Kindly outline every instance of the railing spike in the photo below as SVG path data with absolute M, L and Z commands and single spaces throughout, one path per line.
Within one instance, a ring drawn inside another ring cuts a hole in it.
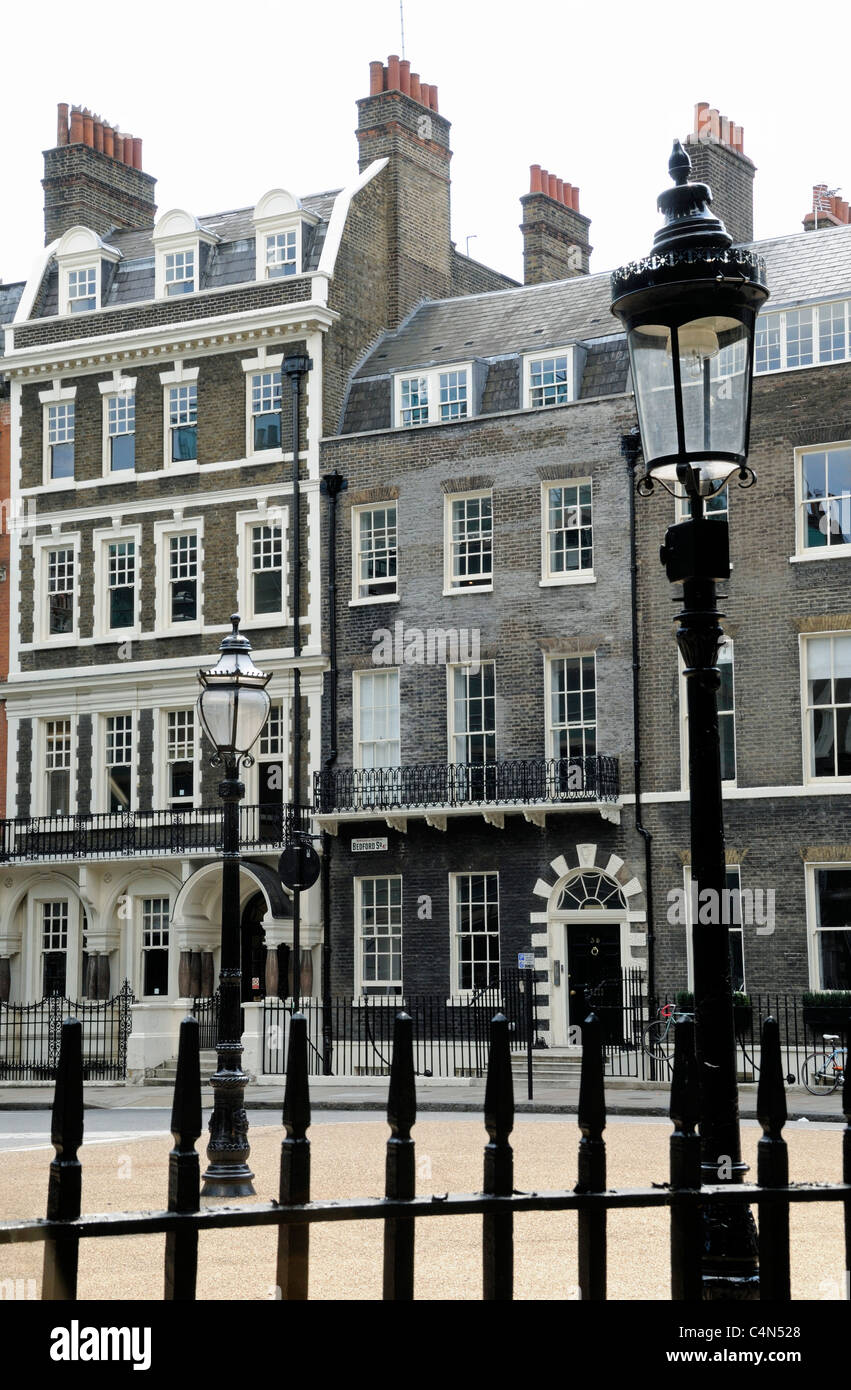
M 774 1017 L 767 1017 L 762 1025 L 760 1071 L 757 1099 L 757 1114 L 763 1133 L 757 1145 L 757 1182 L 763 1188 L 785 1188 L 789 1181 L 788 1148 L 781 1134 L 787 1118 L 787 1110 L 778 1022 Z M 760 1296 L 762 1300 L 789 1302 L 791 1298 L 790 1267 L 790 1227 L 788 1202 L 779 1196 L 776 1200 L 763 1202 L 760 1207 L 759 1236 Z
M 385 1195 L 387 1199 L 404 1200 L 414 1198 L 416 1191 L 415 1146 L 410 1132 L 416 1118 L 416 1097 L 413 1048 L 413 1020 L 405 1011 L 395 1014 L 394 1032 L 387 1114 L 391 1135 L 387 1143 L 385 1178 Z M 414 1296 L 414 1222 L 392 1217 L 385 1222 L 384 1247 L 383 1295 L 385 1300 L 410 1301 Z
M 83 1111 L 82 1024 L 78 1019 L 67 1019 L 62 1023 L 60 1051 L 51 1122 L 51 1142 L 56 1152 L 50 1166 L 47 1214 L 49 1220 L 74 1221 L 80 1217 L 82 1166 L 77 1156 L 84 1134 Z M 75 1235 L 45 1241 L 42 1298 L 52 1300 L 72 1300 L 76 1298 L 79 1238 Z
M 171 1132 L 175 1142 L 169 1156 L 168 1211 L 195 1213 L 200 1207 L 200 1157 L 194 1147 L 202 1131 L 201 1089 L 198 1020 L 190 1015 L 183 1019 L 180 1026 L 177 1069 L 171 1120 Z M 188 1229 L 168 1233 L 166 1239 L 165 1270 L 165 1299 L 172 1301 L 193 1301 L 196 1293 L 198 1236 L 197 1228 Z
M 393 1047 L 387 1109 L 387 1122 L 395 1139 L 408 1140 L 416 1118 L 416 1091 L 413 1050 L 413 1021 L 409 1014 L 403 1011 L 397 1013 L 394 1022 Z
M 606 1149 L 602 1136 L 606 1120 L 604 1082 L 604 1059 L 602 1026 L 596 1015 L 591 1012 L 582 1025 L 582 1053 L 578 1121 L 582 1136 L 579 1145 L 577 1193 L 601 1192 L 606 1190 Z M 578 1269 L 581 1300 L 600 1301 L 606 1298 L 607 1267 L 606 1262 L 606 1210 L 581 1209 L 578 1218 Z
M 701 1184 L 701 1140 L 695 1129 L 699 1119 L 699 1090 L 693 1018 L 685 1018 L 674 1023 L 674 1062 L 669 1112 L 674 1128 L 669 1142 L 670 1183 L 672 1191 L 699 1189 Z M 700 1301 L 702 1297 L 701 1255 L 702 1251 L 701 1218 L 699 1208 L 672 1203 L 670 1225 L 671 1275 L 671 1300 Z
M 307 1020 L 304 1014 L 295 1011 L 291 1016 L 287 1057 L 287 1066 L 283 1113 L 283 1124 L 288 1136 L 295 1140 L 304 1140 L 311 1121 L 308 1070 Z
M 308 1074 L 308 1051 L 307 1020 L 303 1013 L 292 1013 L 290 1021 L 286 1082 L 283 1110 L 283 1123 L 286 1133 L 281 1149 L 279 1201 L 282 1206 L 304 1205 L 310 1201 L 310 1142 L 306 1135 L 311 1120 Z M 284 1301 L 305 1301 L 308 1296 L 309 1270 L 309 1223 L 279 1226 L 277 1264 L 277 1286 Z
M 602 1025 L 595 1014 L 591 1013 L 582 1024 L 582 1050 L 578 1112 L 578 1122 L 583 1135 L 590 1140 L 600 1140 L 606 1123 L 604 1079 L 604 1059 Z
M 788 1117 L 778 1021 L 769 1015 L 763 1022 L 761 1042 L 761 1056 L 757 1100 L 757 1116 L 766 1138 L 779 1139 Z
M 508 1022 L 503 1013 L 497 1013 L 491 1023 L 485 1102 L 485 1125 L 490 1142 L 485 1146 L 483 1192 L 499 1196 L 510 1196 L 513 1191 L 513 1153 L 509 1139 L 514 1123 L 514 1102 Z M 513 1299 L 513 1213 L 509 1211 L 483 1217 L 483 1298 L 487 1301 L 505 1301 Z
M 489 1052 L 485 1096 L 485 1127 L 493 1144 L 505 1144 L 513 1129 L 515 1113 L 508 1022 L 501 1012 L 495 1015 L 491 1023 Z

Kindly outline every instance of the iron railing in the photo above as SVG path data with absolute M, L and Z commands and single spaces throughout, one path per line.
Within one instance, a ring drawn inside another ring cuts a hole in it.
M 619 795 L 619 770 L 617 757 L 597 755 L 591 757 L 554 759 L 537 758 L 487 764 L 414 764 L 385 768 L 332 768 L 314 773 L 314 810 L 322 813 L 439 808 L 511 804 L 554 805 L 573 802 L 616 802 Z
M 529 1027 L 522 971 L 503 971 L 500 980 L 465 997 L 447 998 L 446 994 L 409 994 L 395 996 L 331 997 L 328 1018 L 322 999 L 303 998 L 298 1006 L 306 1019 L 310 1075 L 324 1074 L 325 1025 L 330 1021 L 332 1074 L 342 1076 L 389 1076 L 394 1022 L 401 1007 L 412 1018 L 415 1073 L 423 1077 L 483 1076 L 486 1068 L 490 1021 L 497 1010 L 507 1016 L 511 1051 L 526 1049 Z M 279 998 L 266 998 L 263 1006 L 263 1074 L 285 1075 L 291 1006 Z M 532 1028 L 534 1046 L 537 1021 L 533 987 Z
M 216 990 L 211 997 L 197 997 L 193 999 L 191 1013 L 199 1022 L 199 1047 L 203 1050 L 215 1049 L 218 1038 L 220 1010 L 220 991 Z
M 131 1008 L 134 998 L 130 983 L 126 980 L 120 991 L 109 1000 L 97 1001 L 90 1000 L 74 1001 L 58 995 L 29 1004 L 0 1002 L 0 1080 L 21 1082 L 56 1079 L 59 1060 L 62 1021 L 70 1014 L 79 1019 L 82 1026 L 82 1061 L 84 1080 L 124 1080 L 127 1072 L 127 1042 L 131 1029 Z
M 557 1191 L 523 1190 L 510 1141 L 515 1122 L 508 1021 L 498 1014 L 491 1023 L 484 1119 L 487 1136 L 480 1192 L 417 1195 L 415 1150 L 416 1092 L 412 1020 L 401 1013 L 395 1021 L 387 1117 L 391 1132 L 386 1148 L 385 1197 L 311 1201 L 307 1021 L 301 1014 L 291 1019 L 278 1201 L 200 1208 L 200 1164 L 195 1145 L 202 1131 L 197 1021 L 182 1021 L 171 1130 L 176 1141 L 168 1159 L 169 1210 L 81 1216 L 82 1165 L 77 1155 L 84 1137 L 82 1030 L 77 1019 L 64 1022 L 51 1129 L 56 1156 L 51 1164 L 46 1218 L 0 1221 L 0 1245 L 44 1242 L 42 1299 L 76 1301 L 80 1240 L 165 1233 L 164 1299 L 172 1301 L 195 1300 L 200 1231 L 270 1225 L 277 1228 L 276 1292 L 284 1302 L 309 1298 L 310 1227 L 318 1223 L 374 1219 L 383 1222 L 383 1299 L 409 1302 L 414 1296 L 416 1220 L 471 1215 L 482 1220 L 482 1299 L 500 1302 L 514 1298 L 515 1215 L 535 1211 L 576 1213 L 578 1300 L 603 1302 L 607 1297 L 608 1211 L 663 1208 L 670 1212 L 670 1299 L 697 1303 L 701 1299 L 704 1227 L 700 1208 L 710 1202 L 715 1213 L 741 1205 L 759 1207 L 759 1300 L 786 1303 L 791 1299 L 790 1212 L 793 1204 L 819 1202 L 848 1205 L 851 1200 L 851 1081 L 846 1080 L 841 1105 L 846 1121 L 841 1147 L 842 1183 L 789 1182 L 789 1156 L 783 1132 L 787 1119 L 777 1025 L 767 1019 L 761 1038 L 763 1063 L 757 1109 L 762 1130 L 755 1185 L 727 1181 L 702 1187 L 697 1074 L 692 1023 L 678 1024 L 668 1179 L 625 1191 L 608 1187 L 606 1171 L 604 1062 L 600 1023 L 592 1014 L 583 1025 L 582 1076 L 577 1120 L 581 1132 L 576 1181 Z M 844 1224 L 845 1268 L 851 1268 L 851 1221 Z M 640 1244 L 634 1258 L 647 1261 L 647 1248 Z M 737 1301 L 735 1323 L 741 1324 L 743 1305 Z
M 218 854 L 222 851 L 222 808 L 221 804 L 208 806 L 65 816 L 23 817 L 0 820 L 0 862 L 111 858 L 199 853 Z M 309 829 L 310 808 L 287 805 L 240 805 L 240 844 L 243 849 L 276 848 L 288 842 L 294 831 Z

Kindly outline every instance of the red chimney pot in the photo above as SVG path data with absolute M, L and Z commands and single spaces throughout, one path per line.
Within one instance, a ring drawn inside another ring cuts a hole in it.
M 383 63 L 379 61 L 374 61 L 369 64 L 370 76 L 370 96 L 380 93 L 383 89 L 383 84 L 384 70 Z

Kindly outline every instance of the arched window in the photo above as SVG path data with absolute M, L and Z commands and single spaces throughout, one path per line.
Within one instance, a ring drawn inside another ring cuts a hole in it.
M 599 910 L 626 910 L 626 900 L 619 885 L 600 871 L 589 870 L 581 873 L 569 881 L 562 890 L 556 907 L 556 911 Z

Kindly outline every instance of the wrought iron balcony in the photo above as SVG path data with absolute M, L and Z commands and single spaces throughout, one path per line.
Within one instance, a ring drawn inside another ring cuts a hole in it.
M 202 854 L 212 856 L 222 852 L 222 805 L 209 806 L 46 817 L 23 817 L 0 820 L 0 862 L 10 863 L 51 860 L 100 859 Z M 240 805 L 240 845 L 243 850 L 274 850 L 288 842 L 294 830 L 309 829 L 310 809 L 288 805 Z
M 468 809 L 530 808 L 534 807 L 554 809 L 576 803 L 617 803 L 619 796 L 619 773 L 617 757 L 600 755 L 583 758 L 548 759 L 540 758 L 488 764 L 416 764 L 390 768 L 334 768 L 314 774 L 314 811 L 324 816 L 349 817 L 364 813 L 405 815 L 412 812 L 440 812 Z

